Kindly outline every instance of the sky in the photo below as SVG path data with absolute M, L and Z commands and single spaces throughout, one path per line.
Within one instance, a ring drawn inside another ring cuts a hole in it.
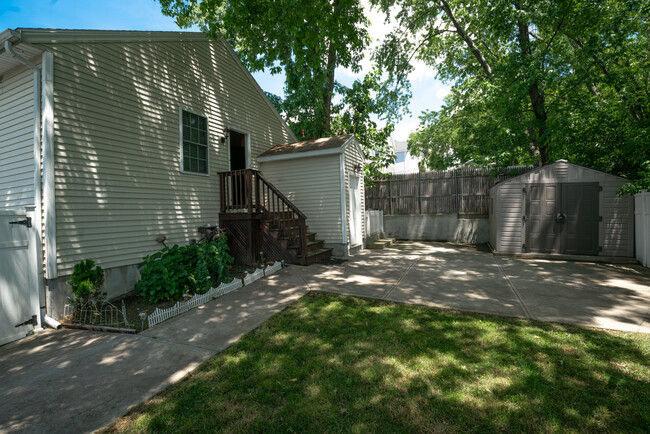
M 178 27 L 172 18 L 163 15 L 158 1 L 154 0 L 0 0 L 0 32 L 8 28 L 14 29 L 20 27 L 113 30 L 137 30 L 170 31 L 186 30 Z M 435 79 L 433 70 L 425 65 L 416 62 L 415 71 L 408 77 L 411 81 L 413 95 L 409 107 L 411 114 L 406 116 L 396 127 L 393 137 L 396 140 L 406 140 L 411 132 L 415 131 L 419 123 L 418 117 L 423 110 L 436 110 L 440 108 L 443 99 L 449 91 L 449 86 Z M 283 94 L 283 76 L 261 72 L 253 74 L 263 90 L 279 95 Z M 370 34 L 373 39 L 373 45 L 377 44 L 390 29 L 390 24 L 385 24 L 383 14 L 369 9 L 367 13 L 371 23 Z M 372 65 L 368 53 L 361 63 L 362 71 L 356 74 L 349 70 L 341 68 L 336 71 L 336 79 L 344 85 L 351 85 L 353 81 L 371 70 Z

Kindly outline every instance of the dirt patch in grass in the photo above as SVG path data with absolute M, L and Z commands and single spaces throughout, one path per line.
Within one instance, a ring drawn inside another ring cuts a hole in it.
M 205 362 L 193 375 L 137 407 L 115 423 L 107 431 L 150 432 L 228 431 L 313 432 L 422 432 L 567 431 L 644 432 L 650 424 L 650 335 L 587 329 L 572 326 L 449 311 L 312 292 L 241 339 L 237 344 Z

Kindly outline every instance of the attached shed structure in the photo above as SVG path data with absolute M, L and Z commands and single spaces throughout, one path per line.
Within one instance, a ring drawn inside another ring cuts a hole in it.
M 559 160 L 553 163 L 499 183 L 490 189 L 489 200 L 490 245 L 498 253 L 538 253 L 624 257 L 634 257 L 634 202 L 632 196 L 618 196 L 617 192 L 627 179 L 564 161 Z
M 362 249 L 365 236 L 365 202 L 363 172 L 363 153 L 355 137 L 349 134 L 278 145 L 264 152 L 258 158 L 262 172 L 267 179 L 287 195 L 288 199 L 308 216 L 307 223 L 310 232 L 316 232 L 316 237 L 324 241 L 324 246 L 333 249 L 334 256 L 348 256 Z

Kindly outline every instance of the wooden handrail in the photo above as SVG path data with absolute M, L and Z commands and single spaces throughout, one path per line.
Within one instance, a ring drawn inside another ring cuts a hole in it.
M 306 255 L 307 251 L 306 228 L 306 216 L 285 196 L 257 170 L 249 169 L 244 169 L 219 173 L 220 179 L 220 185 L 221 213 L 244 210 L 250 214 L 254 211 L 262 213 L 276 224 L 283 234 L 299 247 L 300 255 Z M 296 228 L 296 218 L 298 224 Z

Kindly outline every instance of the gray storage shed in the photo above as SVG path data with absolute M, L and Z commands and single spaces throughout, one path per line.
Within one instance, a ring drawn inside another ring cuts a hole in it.
M 631 196 L 617 196 L 616 192 L 627 180 L 623 178 L 570 163 L 565 160 L 558 161 L 496 184 L 489 192 L 490 245 L 497 253 L 540 253 L 634 257 L 634 202 Z

